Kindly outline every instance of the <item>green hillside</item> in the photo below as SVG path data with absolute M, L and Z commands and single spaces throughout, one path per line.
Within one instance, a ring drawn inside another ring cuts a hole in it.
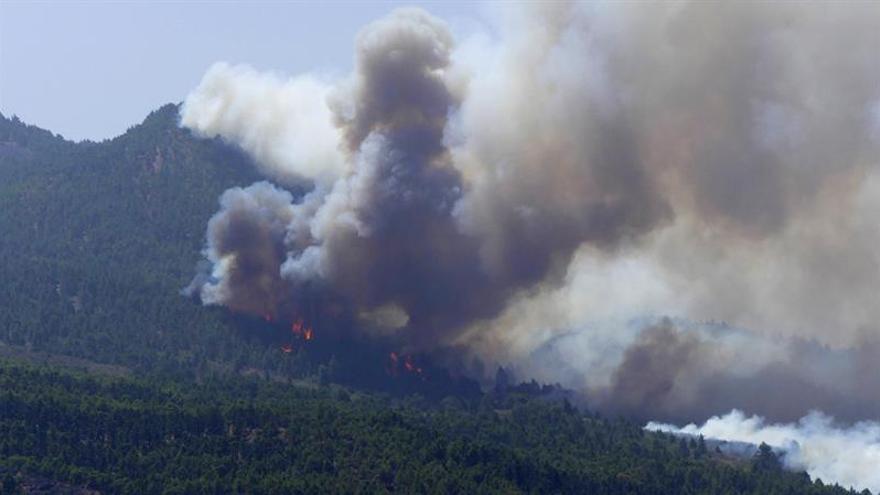
M 70 355 L 103 363 L 123 365 L 134 369 L 184 372 L 213 361 L 238 362 L 259 361 L 265 346 L 250 346 L 236 338 L 220 312 L 202 308 L 178 294 L 192 276 L 202 247 L 205 224 L 216 209 L 218 195 L 228 187 L 248 184 L 259 179 L 247 158 L 240 152 L 217 141 L 196 139 L 177 125 L 177 106 L 165 105 L 120 137 L 99 143 L 73 143 L 14 119 L 0 118 L 0 248 L 0 342 L 48 353 Z

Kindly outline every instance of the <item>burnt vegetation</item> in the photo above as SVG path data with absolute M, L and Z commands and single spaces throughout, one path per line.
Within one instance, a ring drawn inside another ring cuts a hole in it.
M 762 448 L 755 460 L 728 458 L 701 443 L 643 430 L 639 424 L 620 419 L 609 420 L 571 406 L 560 389 L 535 383 L 516 384 L 502 371 L 486 393 L 475 382 L 395 346 L 394 341 L 354 336 L 326 322 L 234 314 L 181 296 L 202 250 L 204 227 L 224 189 L 260 180 L 242 152 L 215 140 L 196 139 L 177 125 L 177 106 L 168 104 L 118 138 L 98 143 L 74 143 L 15 119 L 0 116 L 0 448 L 0 493 L 37 492 L 42 489 L 75 493 L 358 493 L 847 493 L 801 473 L 785 472 L 772 452 Z

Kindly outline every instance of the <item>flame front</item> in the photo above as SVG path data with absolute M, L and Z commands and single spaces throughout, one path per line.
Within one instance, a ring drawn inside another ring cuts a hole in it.
M 424 371 L 422 367 L 416 365 L 415 361 L 412 355 L 401 355 L 393 351 L 389 353 L 388 365 L 386 366 L 386 370 L 389 375 L 396 377 L 403 373 L 418 375 L 422 375 Z M 425 379 L 423 375 L 421 378 Z
M 291 331 L 293 335 L 302 340 L 309 341 L 313 339 L 315 334 L 313 328 L 305 324 L 303 318 L 298 318 L 292 323 L 291 327 Z

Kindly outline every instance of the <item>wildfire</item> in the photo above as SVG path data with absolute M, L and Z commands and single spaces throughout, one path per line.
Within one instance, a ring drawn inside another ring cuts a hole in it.
M 415 365 L 413 361 L 411 356 L 407 355 L 405 357 L 403 365 L 406 370 L 411 373 L 416 373 L 420 374 L 423 372 L 422 368 Z
M 297 337 L 308 342 L 314 338 L 314 330 L 310 326 L 306 326 L 303 320 L 300 318 L 294 321 L 291 326 L 291 332 Z
M 401 372 L 418 375 L 422 375 L 424 371 L 421 367 L 417 366 L 414 359 L 411 355 L 400 355 L 397 353 L 392 351 L 389 355 L 389 360 L 387 368 L 387 372 L 392 376 L 398 376 Z
M 293 338 L 290 342 L 282 344 L 280 349 L 283 353 L 288 354 L 294 352 L 296 349 L 295 343 L 300 342 L 307 342 L 315 339 L 315 332 L 312 327 L 306 324 L 304 319 L 298 317 L 293 319 L 290 328 Z M 272 324 L 273 328 L 276 328 L 276 317 L 271 313 L 262 313 L 261 318 L 268 323 Z

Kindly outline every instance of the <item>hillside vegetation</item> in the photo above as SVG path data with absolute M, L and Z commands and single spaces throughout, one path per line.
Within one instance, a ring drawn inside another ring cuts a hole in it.
M 833 494 L 847 491 L 814 483 L 804 474 L 783 472 L 775 458 L 756 458 L 750 462 L 732 462 L 706 450 L 704 444 L 644 430 L 626 421 L 608 421 L 578 412 L 567 404 L 534 400 L 514 394 L 501 397 L 487 396 L 473 404 L 451 398 L 433 406 L 415 398 L 399 400 L 347 391 L 336 387 L 298 387 L 252 378 L 213 379 L 199 386 L 155 380 L 88 376 L 8 364 L 0 367 L 0 468 L 26 472 L 109 493 L 417 493 L 790 494 Z M 9 476 L 8 488 L 19 482 Z
M 262 355 L 267 347 L 244 342 L 221 312 L 202 307 L 178 294 L 192 276 L 202 248 L 205 225 L 216 208 L 219 194 L 231 186 L 248 184 L 259 179 L 245 155 L 217 141 L 198 140 L 177 126 L 177 107 L 168 104 L 120 137 L 100 143 L 73 143 L 16 120 L 0 118 L 0 249 L 0 342 L 34 351 L 71 355 L 101 363 L 122 365 L 137 370 L 189 374 L 214 362 L 265 365 L 272 363 Z

